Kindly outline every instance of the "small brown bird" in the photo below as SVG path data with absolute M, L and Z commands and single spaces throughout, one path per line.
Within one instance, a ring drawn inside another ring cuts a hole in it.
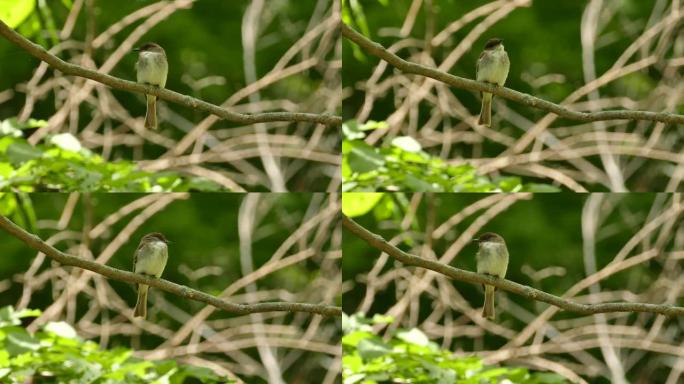
M 147 43 L 139 48 L 133 49 L 140 54 L 136 64 L 137 76 L 137 82 L 143 84 L 147 84 L 165 88 L 168 71 L 168 62 L 163 48 L 155 43 Z M 156 96 L 146 95 L 147 105 L 147 110 L 145 120 L 145 128 L 157 129 L 156 103 Z
M 134 255 L 134 272 L 138 274 L 143 274 L 159 278 L 162 274 L 168 259 L 168 240 L 160 233 L 155 232 L 144 235 L 139 245 Z M 146 318 L 147 310 L 147 295 L 149 286 L 142 284 L 138 284 L 138 293 L 136 305 L 134 311 L 134 316 Z
M 503 39 L 493 38 L 488 40 L 483 51 L 479 57 L 476 67 L 476 80 L 503 86 L 508 76 L 510 65 L 510 61 L 502 43 Z M 478 124 L 489 127 L 491 124 L 491 106 L 493 94 L 484 92 L 482 95 L 482 105 L 480 114 Z
M 500 278 L 504 278 L 506 274 L 509 258 L 508 251 L 504 239 L 497 234 L 489 232 L 482 234 L 478 239 L 474 239 L 479 243 L 479 249 L 476 255 L 478 273 L 491 275 Z M 490 285 L 485 285 L 485 298 L 483 312 L 483 317 L 493 320 L 495 319 L 495 287 Z

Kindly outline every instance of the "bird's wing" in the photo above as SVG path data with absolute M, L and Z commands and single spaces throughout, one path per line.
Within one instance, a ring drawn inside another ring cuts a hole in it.
M 135 272 L 135 269 L 137 262 L 138 255 L 141 250 L 143 246 L 143 242 L 141 242 L 137 248 L 134 254 L 133 267 L 133 272 Z
M 480 54 L 476 64 L 476 76 L 479 71 L 479 68 L 484 57 L 486 53 L 485 51 L 482 51 L 481 54 Z

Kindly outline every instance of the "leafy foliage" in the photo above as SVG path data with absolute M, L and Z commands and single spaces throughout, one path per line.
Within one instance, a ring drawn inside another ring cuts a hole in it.
M 366 143 L 362 140 L 366 135 L 366 131 L 386 127 L 386 123 L 371 121 L 361 125 L 351 120 L 343 124 L 344 139 L 342 147 L 343 161 L 342 165 L 343 191 L 348 192 L 377 191 L 393 191 L 404 190 L 430 192 L 560 192 L 558 188 L 547 184 L 525 183 L 518 177 L 506 176 L 491 178 L 477 174 L 477 169 L 473 166 L 465 163 L 457 166 L 446 164 L 443 160 L 431 156 L 422 150 L 420 143 L 408 136 L 394 138 L 390 146 L 377 148 Z
M 480 358 L 476 356 L 455 359 L 449 351 L 438 348 L 436 343 L 430 341 L 425 334 L 418 329 L 399 330 L 387 341 L 372 332 L 372 325 L 390 323 L 394 320 L 388 316 L 375 315 L 371 320 L 359 314 L 348 316 L 343 313 L 343 376 L 344 384 L 362 383 L 367 384 L 389 382 L 477 384 L 498 383 L 505 379 L 512 383 L 531 384 L 554 384 L 569 383 L 564 378 L 554 373 L 530 372 L 526 368 L 512 367 L 499 367 L 485 366 Z
M 108 162 L 82 146 L 74 136 L 69 133 L 52 136 L 45 145 L 32 146 L 23 138 L 15 120 L 9 119 L 0 124 L 0 190 L 9 190 L 14 189 L 26 192 L 49 191 L 146 192 L 194 191 L 223 191 L 223 187 L 207 179 L 195 177 L 186 177 L 174 172 L 151 173 L 139 170 L 134 162 L 126 161 Z M 29 121 L 30 126 L 41 125 L 36 121 Z
M 42 313 L 38 310 L 24 310 L 16 313 L 11 305 L 0 309 L 0 381 L 4 383 L 50 382 L 130 383 L 164 382 L 169 383 L 200 382 L 205 383 L 228 383 L 227 379 L 219 377 L 207 368 L 179 365 L 173 361 L 147 361 L 132 357 L 133 350 L 125 348 L 117 348 L 110 350 L 101 350 L 96 343 L 79 339 L 73 328 L 65 322 L 49 323 L 40 331 L 33 335 L 20 325 L 22 319 L 38 316 Z

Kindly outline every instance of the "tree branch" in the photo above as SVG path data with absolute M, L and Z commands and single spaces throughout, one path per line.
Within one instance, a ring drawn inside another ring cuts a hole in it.
M 684 308 L 671 305 L 661 305 L 642 303 L 632 303 L 620 302 L 596 304 L 583 304 L 557 296 L 508 280 L 455 268 L 448 265 L 406 253 L 387 242 L 382 237 L 367 230 L 343 214 L 343 224 L 346 229 L 375 248 L 385 253 L 404 264 L 428 269 L 437 272 L 453 279 L 475 284 L 487 284 L 524 297 L 528 299 L 547 303 L 568 311 L 583 314 L 590 314 L 616 312 L 644 312 L 655 313 L 670 316 L 684 316 Z
M 403 72 L 429 77 L 454 87 L 473 91 L 488 92 L 506 99 L 531 107 L 543 110 L 571 120 L 588 122 L 610 120 L 638 120 L 657 121 L 672 124 L 684 124 L 684 115 L 662 112 L 619 110 L 613 110 L 590 113 L 573 111 L 562 106 L 530 95 L 507 88 L 456 76 L 440 70 L 404 60 L 387 50 L 381 45 L 370 40 L 342 22 L 342 35 L 372 55 L 376 56 Z
M 329 114 L 293 113 L 289 112 L 274 112 L 254 114 L 245 114 L 233 112 L 219 106 L 185 95 L 167 89 L 163 89 L 149 85 L 144 85 L 105 74 L 66 62 L 51 54 L 42 47 L 28 40 L 8 27 L 5 23 L 0 20 L 0 35 L 56 69 L 66 74 L 87 78 L 117 89 L 154 95 L 164 100 L 185 106 L 189 108 L 210 113 L 227 120 L 245 125 L 259 123 L 280 121 L 320 123 L 329 126 L 339 126 L 341 122 L 341 117 Z
M 158 279 L 151 277 L 113 268 L 108 266 L 63 253 L 43 241 L 37 236 L 27 232 L 2 215 L 0 215 L 0 227 L 7 232 L 32 248 L 43 253 L 52 259 L 62 264 L 89 270 L 111 279 L 132 283 L 145 284 L 163 290 L 181 297 L 206 303 L 227 312 L 238 314 L 245 314 L 276 311 L 295 312 L 303 312 L 321 315 L 328 317 L 341 316 L 341 307 L 319 304 L 276 302 L 269 302 L 250 304 L 235 304 L 197 290 L 162 279 Z

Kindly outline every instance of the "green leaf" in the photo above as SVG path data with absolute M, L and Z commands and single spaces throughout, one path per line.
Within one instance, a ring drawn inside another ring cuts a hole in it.
M 351 150 L 349 156 L 349 165 L 352 171 L 358 173 L 365 173 L 379 168 L 384 165 L 385 161 L 382 155 L 378 154 L 374 148 L 362 141 L 353 141 Z
M 375 206 L 373 209 L 374 217 L 379 221 L 388 219 L 393 216 L 394 213 L 398 211 L 392 195 L 388 194 L 383 197 Z
M 16 356 L 26 352 L 39 350 L 40 346 L 40 342 L 29 334 L 25 329 L 18 327 L 5 327 L 3 331 L 7 332 L 5 343 L 5 347 L 11 356 Z
M 345 138 L 349 140 L 363 139 L 366 135 L 360 128 L 359 123 L 354 120 L 350 120 L 343 123 L 342 127 L 342 131 Z
M 500 189 L 504 192 L 519 192 L 522 188 L 522 183 L 519 177 L 502 177 L 495 180 L 498 184 Z
M 11 162 L 16 164 L 39 158 L 43 155 L 42 151 L 27 143 L 22 141 L 16 141 L 8 146 L 7 151 L 7 157 Z
M 421 151 L 422 149 L 421 145 L 413 138 L 409 136 L 401 136 L 393 139 L 391 143 L 392 145 L 397 147 L 405 151 L 410 152 L 416 153 Z
M 51 143 L 62 149 L 75 152 L 79 152 L 82 148 L 81 144 L 76 137 L 69 133 L 61 133 L 63 134 L 58 134 L 51 137 L 50 142 Z
M 372 323 L 375 324 L 390 324 L 394 321 L 394 317 L 392 316 L 379 314 L 375 314 L 372 319 Z
M 429 340 L 427 336 L 423 332 L 416 328 L 414 328 L 408 331 L 401 331 L 397 333 L 397 338 L 401 340 L 405 341 L 409 343 L 421 346 L 429 346 Z
M 357 347 L 360 355 L 364 360 L 371 360 L 383 356 L 392 352 L 392 348 L 380 340 L 374 339 L 364 339 L 359 342 Z
M 385 193 L 362 193 L 343 193 L 342 198 L 342 212 L 349 217 L 356 217 L 364 215 L 373 209 L 373 208 L 383 197 Z
M 0 19 L 11 28 L 14 29 L 20 25 L 34 10 L 36 4 L 35 0 L 2 0 L 0 3 Z
M 60 337 L 71 339 L 77 338 L 77 334 L 74 328 L 66 322 L 50 322 L 45 325 L 44 330 L 48 332 L 52 333 Z

